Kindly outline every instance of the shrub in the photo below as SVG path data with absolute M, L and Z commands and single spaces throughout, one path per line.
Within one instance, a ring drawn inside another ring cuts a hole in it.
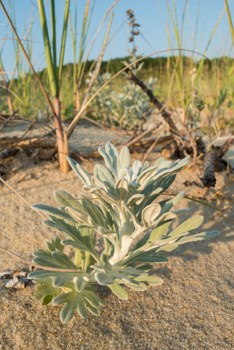
M 90 104 L 89 109 L 91 116 L 102 121 L 109 126 L 116 126 L 128 130 L 139 129 L 152 114 L 152 109 L 145 93 L 133 83 L 128 81 L 123 83 L 122 91 L 116 91 L 116 87 L 113 86 L 113 83 L 109 83 L 95 98 Z M 92 94 L 103 85 L 106 81 L 110 79 L 110 73 L 105 73 L 97 78 L 91 92 Z M 150 78 L 147 82 L 147 86 L 152 89 L 157 79 Z M 90 82 L 88 78 L 86 82 Z
M 128 148 L 124 147 L 119 153 L 113 145 L 109 143 L 104 147 L 98 150 L 104 159 L 105 165 L 97 164 L 94 168 L 94 174 L 91 178 L 75 160 L 69 159 L 70 165 L 83 183 L 89 197 L 79 193 L 76 199 L 65 191 L 55 191 L 55 197 L 61 207 L 57 208 L 42 204 L 33 206 L 48 215 L 48 220 L 44 221 L 45 225 L 57 230 L 63 235 L 63 239 L 55 238 L 48 244 L 48 250 L 39 250 L 35 252 L 33 262 L 42 267 L 30 273 L 29 278 L 33 279 L 38 283 L 37 297 L 41 298 L 43 305 L 52 302 L 53 305 L 64 304 L 60 314 L 61 323 L 66 323 L 72 318 L 75 311 L 84 319 L 87 315 L 88 311 L 95 315 L 100 315 L 100 309 L 104 304 L 96 292 L 96 285 L 108 287 L 119 299 L 128 300 L 128 292 L 125 287 L 138 291 L 144 291 L 150 286 L 159 285 L 163 282 L 161 278 L 150 273 L 153 264 L 166 262 L 167 258 L 162 253 L 172 251 L 182 244 L 216 236 L 218 231 L 196 233 L 192 232 L 202 224 L 203 216 L 195 215 L 182 223 L 176 228 L 170 228 L 177 216 L 174 207 L 183 197 L 183 192 L 170 199 L 160 199 L 160 197 L 173 182 L 177 173 L 189 162 L 188 158 L 172 162 L 159 158 L 152 167 L 147 161 L 143 164 L 137 160 L 130 167 L 130 156 Z M 70 247 L 69 254 L 66 247 Z

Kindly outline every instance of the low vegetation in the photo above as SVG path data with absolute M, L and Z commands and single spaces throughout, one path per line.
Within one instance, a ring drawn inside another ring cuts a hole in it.
M 128 300 L 128 293 L 125 287 L 138 291 L 144 291 L 150 286 L 156 286 L 163 282 L 161 278 L 151 273 L 152 265 L 167 262 L 167 253 L 176 249 L 179 245 L 214 237 L 219 233 L 215 231 L 193 232 L 203 223 L 203 217 L 198 215 L 192 216 L 175 227 L 174 224 L 180 212 L 175 210 L 175 206 L 184 197 L 182 192 L 174 197 L 165 199 L 165 191 L 173 182 L 177 173 L 189 162 L 188 158 L 174 162 L 169 161 L 159 158 L 154 165 L 135 161 L 131 167 L 129 150 L 125 146 L 119 153 L 113 145 L 108 143 L 105 147 L 98 149 L 104 160 L 105 165 L 97 164 L 94 168 L 94 174 L 90 177 L 78 163 L 69 158 L 69 163 L 84 185 L 83 189 L 90 195 L 81 194 L 75 197 L 62 190 L 55 192 L 55 199 L 59 202 L 60 208 L 53 207 L 43 204 L 34 205 L 35 209 L 47 214 L 48 218 L 44 224 L 60 232 L 62 239 L 57 237 L 47 244 L 48 250 L 39 250 L 35 252 L 33 262 L 38 269 L 30 273 L 29 278 L 34 279 L 38 285 L 37 296 L 43 304 L 64 305 L 60 313 L 61 322 L 66 324 L 77 310 L 81 317 L 85 318 L 88 311 L 95 315 L 100 315 L 100 310 L 104 303 L 97 294 L 96 286 L 106 287 L 121 300 Z M 67 251 L 67 246 L 72 249 Z

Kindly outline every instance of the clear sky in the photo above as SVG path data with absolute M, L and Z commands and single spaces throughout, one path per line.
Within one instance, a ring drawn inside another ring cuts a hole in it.
M 128 40 L 128 27 L 126 15 L 126 10 L 130 8 L 134 10 L 137 21 L 140 25 L 141 34 L 137 39 L 137 45 L 139 50 L 139 54 L 149 54 L 154 51 L 164 50 L 170 47 L 168 40 L 168 28 L 173 44 L 174 49 L 178 46 L 173 38 L 172 22 L 167 5 L 168 3 L 172 9 L 173 0 L 124 0 L 120 0 L 114 10 L 115 14 L 112 28 L 111 41 L 106 51 L 105 59 L 126 56 L 130 47 Z M 234 56 L 234 51 L 232 46 L 230 33 L 227 18 L 224 9 L 224 0 L 174 0 L 176 4 L 178 21 L 180 27 L 184 11 L 185 5 L 187 3 L 184 19 L 183 40 L 182 45 L 184 49 L 193 49 L 203 54 L 220 16 L 224 13 L 213 36 L 212 40 L 206 54 L 209 58 L 225 55 Z M 37 0 L 2 0 L 12 16 L 12 11 L 9 5 L 10 2 L 14 8 L 17 27 L 19 34 L 23 38 L 33 19 L 32 43 L 31 48 L 33 53 L 32 60 L 36 68 L 40 69 L 44 67 L 44 57 L 39 19 L 37 15 Z M 5 68 L 9 72 L 13 71 L 15 57 L 13 47 L 12 33 L 2 9 L 0 7 L 0 47 Z M 89 43 L 91 42 L 92 37 L 99 25 L 105 13 L 114 0 L 96 0 L 94 11 L 90 28 Z M 78 10 L 78 34 L 80 34 L 81 28 L 81 20 L 85 4 L 85 0 L 71 0 L 72 18 L 74 14 L 75 3 Z M 57 14 L 58 36 L 60 35 L 64 10 L 64 6 L 65 0 L 56 0 Z M 100 49 L 106 27 L 104 26 L 94 47 L 90 58 L 96 58 Z M 70 38 L 69 38 L 66 51 L 65 62 L 72 62 L 73 58 Z M 234 19 L 234 0 L 229 1 L 232 16 Z M 47 13 L 49 14 L 49 6 L 47 5 Z

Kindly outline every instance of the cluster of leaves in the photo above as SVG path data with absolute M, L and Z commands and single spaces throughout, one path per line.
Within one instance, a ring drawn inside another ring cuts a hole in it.
M 124 129 L 130 130 L 142 128 L 140 127 L 152 113 L 152 109 L 149 104 L 148 100 L 146 96 L 139 87 L 135 86 L 132 82 L 128 81 L 123 84 L 121 91 L 116 91 L 116 89 L 113 85 L 113 83 L 109 83 L 95 98 L 89 105 L 89 110 L 93 118 L 101 121 L 110 126 L 117 126 Z M 101 87 L 106 81 L 110 79 L 110 73 L 106 73 L 97 77 L 92 89 L 91 94 Z M 147 86 L 152 89 L 156 79 L 151 78 L 147 82 Z M 88 82 L 90 78 L 87 78 L 87 84 Z
M 172 251 L 182 244 L 214 237 L 217 231 L 196 233 L 192 232 L 202 224 L 204 217 L 197 215 L 193 216 L 174 229 L 172 225 L 177 216 L 174 206 L 183 198 L 183 192 L 170 199 L 160 199 L 160 197 L 173 182 L 177 173 L 189 162 L 188 158 L 172 162 L 159 158 L 153 166 L 146 162 L 135 161 L 131 167 L 129 150 L 125 146 L 119 153 L 113 145 L 109 143 L 104 147 L 98 150 L 104 159 L 105 165 L 99 164 L 95 165 L 93 176 L 89 176 L 81 166 L 73 160 L 69 159 L 70 165 L 83 183 L 88 195 L 80 194 L 75 198 L 66 192 L 60 190 L 54 194 L 61 207 L 57 208 L 42 204 L 34 205 L 36 209 L 46 213 L 48 217 L 44 224 L 59 231 L 62 235 L 63 239 L 55 238 L 48 244 L 48 250 L 39 250 L 35 252 L 33 262 L 42 267 L 30 273 L 29 278 L 34 279 L 38 284 L 37 295 L 45 305 L 51 301 L 53 305 L 64 304 L 60 314 L 60 320 L 64 323 L 69 321 L 77 309 L 80 316 L 85 318 L 88 311 L 95 315 L 99 315 L 104 302 L 97 296 L 95 286 L 99 285 L 107 287 L 119 298 L 125 301 L 128 297 L 127 287 L 137 291 L 144 291 L 150 286 L 158 285 L 163 282 L 161 278 L 149 273 L 154 263 L 164 263 L 168 259 L 161 253 Z M 66 247 L 70 247 L 68 255 Z

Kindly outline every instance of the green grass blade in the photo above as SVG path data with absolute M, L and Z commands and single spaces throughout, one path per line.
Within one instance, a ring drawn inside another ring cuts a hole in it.
M 56 19 L 55 8 L 55 4 L 54 0 L 50 0 L 51 12 L 51 29 L 52 37 L 51 41 L 52 45 L 52 58 L 54 69 L 57 69 L 54 67 L 57 67 L 57 43 L 56 26 Z
M 60 52 L 59 63 L 59 71 L 58 75 L 59 87 L 61 84 L 62 73 L 64 58 L 65 50 L 67 35 L 67 31 L 68 23 L 70 8 L 70 0 L 66 0 L 65 8 L 63 25 L 62 36 Z
M 228 0 L 224 0 L 225 2 L 225 6 L 226 12 L 228 19 L 230 29 L 232 40 L 233 46 L 234 44 L 234 28 L 232 18 L 230 11 L 229 4 L 228 5 Z
M 35 77 L 39 84 L 40 88 L 44 95 L 54 115 L 54 109 L 53 105 L 45 88 L 39 76 L 35 70 L 30 58 L 27 53 L 23 44 L 11 19 L 8 12 L 2 2 L 1 0 L 0 2 L 0 6 L 2 7 L 3 11 L 6 16 L 12 30 L 15 36 L 20 48 L 22 51 L 29 65 L 32 70 Z
M 39 13 L 41 24 L 43 35 L 44 45 L 46 58 L 48 77 L 49 75 L 50 86 L 53 97 L 57 97 L 58 95 L 58 87 L 57 80 L 55 75 L 54 64 L 53 64 L 51 48 L 49 35 L 47 23 L 47 19 L 46 17 L 44 4 L 43 0 L 38 0 L 38 5 Z

